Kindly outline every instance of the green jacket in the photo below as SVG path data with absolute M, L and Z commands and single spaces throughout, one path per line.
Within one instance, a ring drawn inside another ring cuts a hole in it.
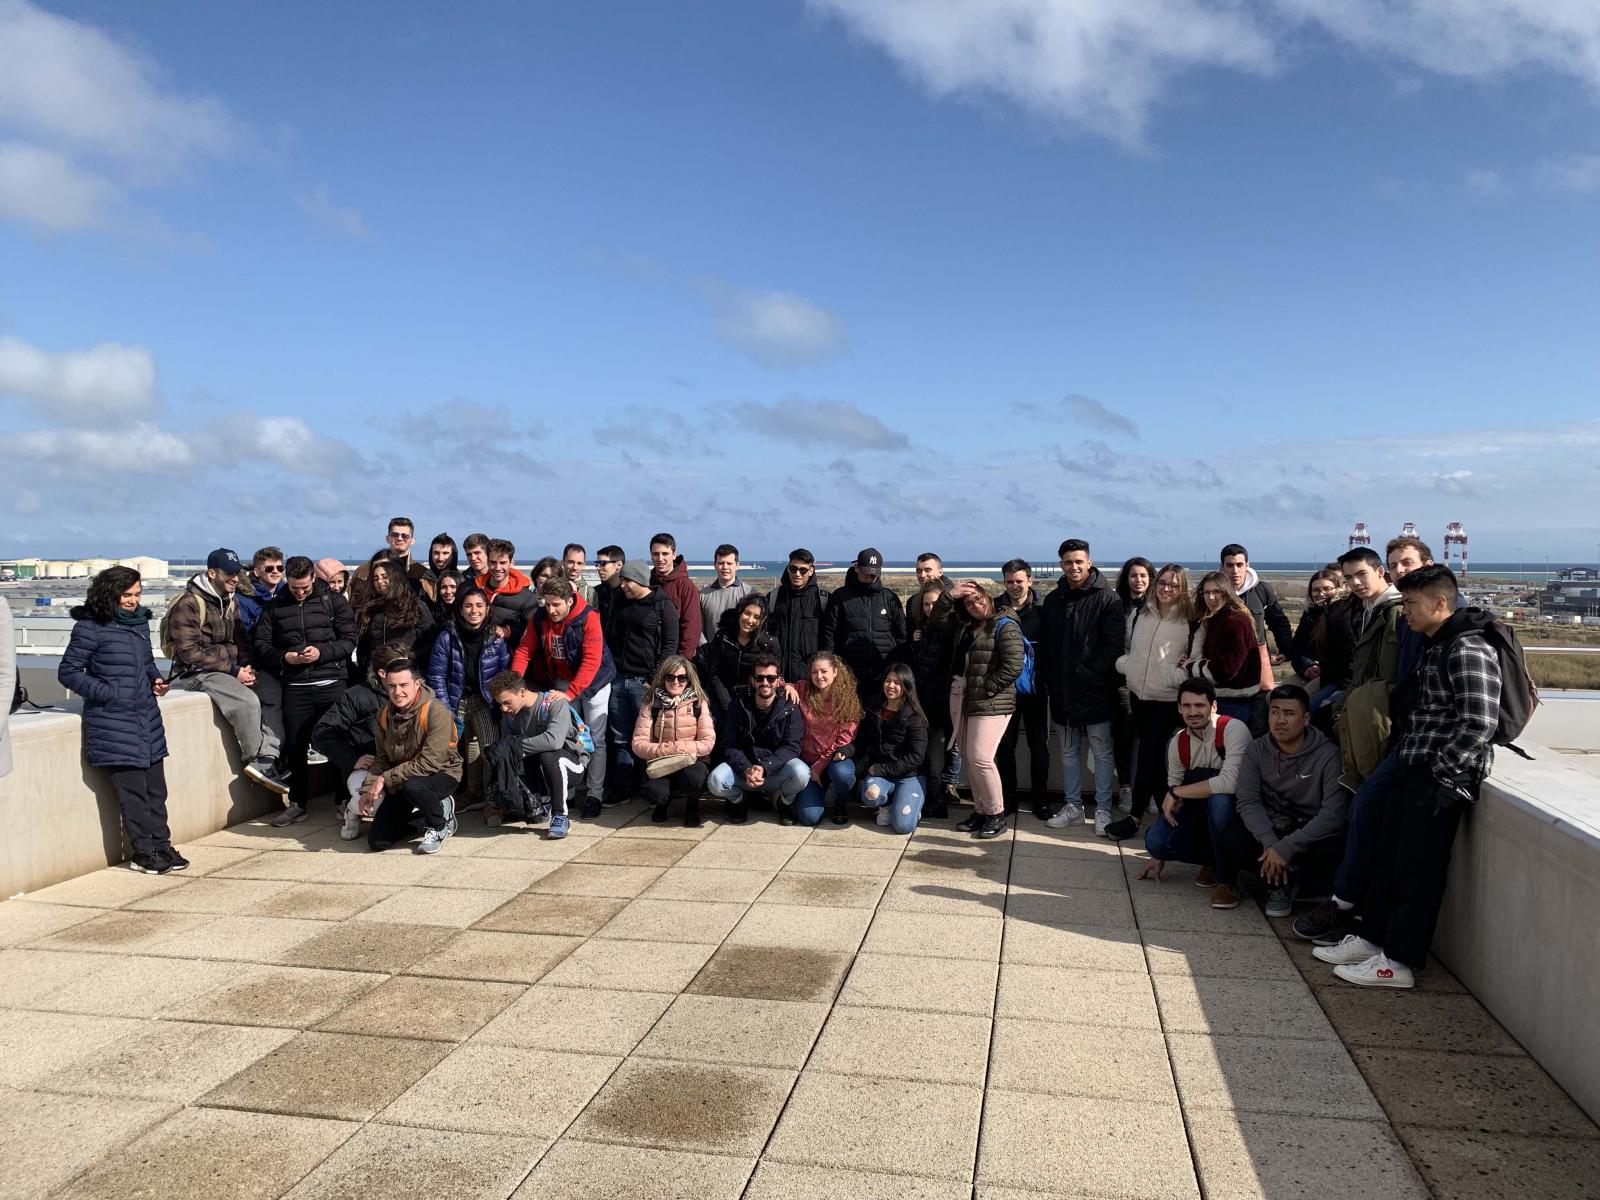
M 1015 711 L 1015 686 L 1024 664 L 1023 638 L 1016 620 L 1009 614 L 996 614 L 975 631 L 959 634 L 957 646 L 969 636 L 972 640 L 965 659 L 962 712 L 964 716 L 1010 715 Z

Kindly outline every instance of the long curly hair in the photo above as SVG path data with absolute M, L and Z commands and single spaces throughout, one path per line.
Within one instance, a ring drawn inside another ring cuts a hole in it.
M 98 573 L 89 584 L 84 604 L 73 609 L 71 615 L 76 619 L 88 619 L 106 625 L 114 620 L 118 609 L 121 595 L 143 579 L 137 570 L 124 566 L 111 566 Z
M 863 714 L 856 678 L 847 663 L 831 651 L 819 651 L 812 656 L 808 663 L 808 683 L 805 699 L 805 708 L 809 712 L 839 724 L 858 722 Z M 809 668 L 820 661 L 830 663 L 836 672 L 835 679 L 825 692 L 819 692 L 809 684 Z
M 388 559 L 383 551 L 372 560 L 370 580 L 382 568 L 388 585 L 381 593 L 374 585 L 362 624 L 370 624 L 373 616 L 380 611 L 385 612 L 385 627 L 387 634 L 399 630 L 416 628 L 421 622 L 420 605 L 415 591 L 403 565 Z

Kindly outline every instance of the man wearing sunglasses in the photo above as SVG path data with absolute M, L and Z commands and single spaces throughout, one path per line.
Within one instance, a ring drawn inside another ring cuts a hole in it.
M 241 576 L 235 595 L 239 620 L 247 637 L 252 634 L 266 605 L 270 604 L 284 589 L 285 554 L 276 545 L 259 548 L 253 555 L 249 576 Z M 281 682 L 276 675 L 266 670 L 257 670 L 253 690 L 260 705 L 260 722 L 275 746 L 282 747 L 285 736 Z
M 782 648 L 782 668 L 785 679 L 797 680 L 807 678 L 810 657 L 820 648 L 820 624 L 830 593 L 816 582 L 814 556 L 808 549 L 800 548 L 791 552 L 783 577 L 769 595 L 769 630 L 777 637 Z
M 775 656 L 759 655 L 753 660 L 749 684 L 735 689 L 728 718 L 723 763 L 712 771 L 706 784 L 712 795 L 727 802 L 727 822 L 741 825 L 746 819 L 748 801 L 755 796 L 764 796 L 775 800 L 781 824 L 794 825 L 792 802 L 812 779 L 809 767 L 800 756 L 804 720 L 798 706 L 784 693 L 780 668 Z
M 388 524 L 384 549 L 390 562 L 404 573 L 418 592 L 431 602 L 436 596 L 436 589 L 426 563 L 411 559 L 415 541 L 414 523 L 408 516 L 393 517 Z M 361 563 L 350 580 L 349 601 L 354 611 L 362 611 L 371 598 L 370 580 L 371 561 Z

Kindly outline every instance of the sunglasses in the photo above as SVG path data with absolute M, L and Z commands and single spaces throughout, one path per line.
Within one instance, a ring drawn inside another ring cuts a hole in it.
M 664 676 L 665 681 L 687 682 L 689 675 L 685 672 L 676 672 Z
M 781 677 L 777 674 L 760 674 L 752 676 L 752 680 L 757 683 L 762 683 L 775 684 Z
M 810 567 L 790 564 L 787 569 L 790 573 L 803 576 L 811 574 L 814 569 Z
M 598 568 L 605 567 L 611 565 L 612 561 L 611 559 L 601 557 L 594 560 L 594 565 Z
M 387 535 L 390 540 L 413 540 L 414 535 L 400 531 L 392 531 Z
M 285 569 L 283 565 L 264 565 L 261 569 L 265 574 L 282 574 Z

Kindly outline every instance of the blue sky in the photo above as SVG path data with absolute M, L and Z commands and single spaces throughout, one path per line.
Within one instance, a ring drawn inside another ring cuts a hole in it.
M 1383 535 L 1413 519 L 1436 543 L 1447 520 L 1466 523 L 1477 559 L 1593 557 L 1600 534 L 1600 15 L 1563 0 L 1257 0 L 978 0 L 464 5 L 235 5 L 0 2 L 0 553 L 189 552 L 274 542 L 315 555 L 375 549 L 389 513 L 408 512 L 422 528 L 511 535 L 525 559 L 576 539 L 638 551 L 663 526 L 698 560 L 727 538 L 758 559 L 804 544 L 837 559 L 870 542 L 892 557 L 1048 557 L 1063 536 L 1089 536 L 1101 559 L 1195 557 L 1238 537 L 1261 559 L 1331 555 L 1358 518 Z

